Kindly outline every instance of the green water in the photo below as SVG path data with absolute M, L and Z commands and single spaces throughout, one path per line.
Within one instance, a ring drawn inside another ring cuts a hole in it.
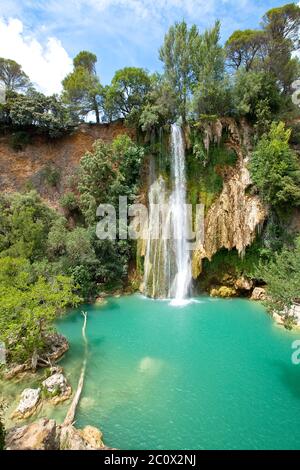
M 102 428 L 107 444 L 122 449 L 257 449 L 300 448 L 300 367 L 291 363 L 291 343 L 298 336 L 284 331 L 273 323 L 262 307 L 255 303 L 242 299 L 222 300 L 202 298 L 181 308 L 171 307 L 168 302 L 155 301 L 136 296 L 111 299 L 102 307 L 88 306 L 88 317 L 89 361 L 83 397 L 77 416 L 77 426 L 89 424 Z M 83 349 L 81 335 L 82 318 L 78 311 L 59 322 L 59 329 L 70 339 L 71 349 L 62 363 L 74 380 L 78 377 Z
M 148 300 L 138 295 L 111 299 L 103 307 L 87 306 L 88 316 L 89 361 L 83 396 L 77 417 L 77 426 L 89 424 L 101 427 L 107 444 L 122 449 L 300 449 L 300 367 L 291 363 L 291 344 L 299 335 L 287 332 L 275 325 L 260 305 L 243 299 L 223 300 L 200 298 L 184 307 L 171 307 L 168 302 Z M 76 381 L 79 375 L 83 352 L 81 334 L 82 318 L 78 310 L 59 322 L 59 328 L 70 340 L 71 348 L 62 364 L 69 373 L 72 380 Z

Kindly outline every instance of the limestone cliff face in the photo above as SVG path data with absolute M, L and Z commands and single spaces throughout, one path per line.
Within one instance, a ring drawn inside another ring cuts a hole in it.
M 217 139 L 220 139 L 220 129 L 226 125 L 229 136 L 228 142 L 225 144 L 229 148 L 234 149 L 238 157 L 235 167 L 226 167 L 222 172 L 223 182 L 223 188 L 220 194 L 211 206 L 206 214 L 204 228 L 204 240 L 203 244 L 199 243 L 198 247 L 193 253 L 192 263 L 193 271 L 193 277 L 197 278 L 201 272 L 201 266 L 203 258 L 207 258 L 210 260 L 215 253 L 223 247 L 229 250 L 236 249 L 242 256 L 247 246 L 248 246 L 254 241 L 257 230 L 265 220 L 267 214 L 265 208 L 257 195 L 252 195 L 246 191 L 251 185 L 250 175 L 247 167 L 249 159 L 248 155 L 251 149 L 249 136 L 251 131 L 245 122 L 239 129 L 233 119 L 224 119 L 213 126 L 218 130 Z M 213 129 L 207 129 L 205 135 L 205 144 L 209 146 L 209 138 L 213 139 L 214 134 Z
M 128 133 L 132 138 L 136 137 L 134 131 L 125 127 L 122 121 L 118 121 L 113 123 L 96 125 L 82 124 L 72 133 L 56 139 L 50 139 L 42 135 L 32 134 L 30 140 L 29 144 L 25 146 L 23 150 L 19 151 L 14 150 L 10 143 L 12 135 L 8 135 L 0 137 L 0 191 L 19 191 L 30 185 L 38 190 L 42 197 L 52 206 L 56 206 L 58 200 L 65 190 L 68 185 L 68 178 L 74 174 L 82 156 L 86 151 L 90 151 L 95 140 L 100 139 L 110 143 L 117 135 Z M 44 170 L 48 165 L 58 170 L 60 177 L 58 184 L 53 187 L 46 184 L 42 176 Z

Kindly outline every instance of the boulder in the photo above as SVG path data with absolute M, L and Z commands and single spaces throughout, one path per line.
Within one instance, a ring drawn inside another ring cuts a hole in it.
M 249 291 L 253 288 L 253 284 L 252 280 L 246 277 L 242 276 L 235 281 L 234 285 L 235 289 L 243 291 Z
M 220 287 L 211 289 L 210 294 L 211 297 L 217 297 L 226 298 L 233 297 L 237 295 L 237 293 L 236 289 L 231 287 L 226 286 L 222 286 Z
M 60 430 L 56 425 L 55 419 L 43 419 L 25 426 L 13 428 L 7 432 L 6 439 L 6 450 L 59 450 L 59 438 Z
M 105 447 L 102 441 L 102 433 L 98 429 L 91 426 L 86 426 L 83 430 L 77 429 L 73 426 L 64 426 L 61 428 L 60 443 L 60 450 L 97 450 L 104 449 Z
M 7 431 L 5 445 L 6 450 L 108 450 L 109 448 L 104 445 L 102 441 L 102 432 L 93 426 L 86 426 L 83 430 L 77 429 L 71 425 L 70 426 L 58 425 L 55 420 L 43 418 L 38 421 L 21 427 L 15 427 Z
M 72 388 L 67 382 L 66 378 L 64 376 L 61 372 L 56 372 L 42 382 L 43 389 L 50 395 L 49 400 L 50 398 L 51 403 L 55 405 L 69 399 L 72 393 Z
M 58 394 L 63 394 L 67 387 L 67 381 L 63 374 L 61 373 L 55 373 L 42 382 L 43 387 L 51 394 L 58 392 Z
M 252 300 L 259 301 L 263 301 L 267 299 L 266 289 L 262 287 L 255 287 L 252 292 L 251 299 Z
M 53 363 L 59 359 L 67 352 L 69 348 L 69 344 L 66 338 L 62 335 L 58 333 L 54 333 L 52 334 L 51 334 L 46 337 L 46 341 L 47 351 L 46 358 L 48 362 Z
M 12 419 L 25 419 L 31 416 L 36 410 L 40 400 L 40 394 L 41 390 L 40 388 L 36 389 L 28 389 L 23 390 L 19 404 L 15 411 L 12 415 Z
M 102 441 L 103 435 L 103 434 L 98 428 L 88 425 L 87 425 L 80 431 L 83 438 L 86 441 L 94 448 L 102 448 L 104 445 Z
M 291 317 L 292 315 L 295 320 L 296 326 L 300 327 L 300 305 L 295 303 L 294 302 L 289 311 L 289 314 Z

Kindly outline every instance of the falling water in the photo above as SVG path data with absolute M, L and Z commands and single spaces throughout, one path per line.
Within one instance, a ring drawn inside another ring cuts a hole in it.
M 191 267 L 187 241 L 188 233 L 188 224 L 186 204 L 185 151 L 182 130 L 176 123 L 171 126 L 171 163 L 172 193 L 168 193 L 167 185 L 161 175 L 152 184 L 149 191 L 149 217 L 148 238 L 146 250 L 144 276 L 144 291 L 147 296 L 158 298 L 171 298 L 173 304 L 182 304 L 188 295 L 191 281 Z
M 171 131 L 172 157 L 172 172 L 174 188 L 170 198 L 170 202 L 173 224 L 175 248 L 175 255 L 177 270 L 171 289 L 171 296 L 178 302 L 182 301 L 187 296 L 191 280 L 191 269 L 187 238 L 188 232 L 186 205 L 186 189 L 185 166 L 185 151 L 181 128 L 177 125 L 173 123 Z

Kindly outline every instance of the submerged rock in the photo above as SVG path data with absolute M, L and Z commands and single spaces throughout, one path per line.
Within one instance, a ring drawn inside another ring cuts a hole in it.
M 41 389 L 39 388 L 37 389 L 24 389 L 21 395 L 21 398 L 18 407 L 12 415 L 12 419 L 25 419 L 31 416 L 36 410 L 40 400 L 40 395 Z

